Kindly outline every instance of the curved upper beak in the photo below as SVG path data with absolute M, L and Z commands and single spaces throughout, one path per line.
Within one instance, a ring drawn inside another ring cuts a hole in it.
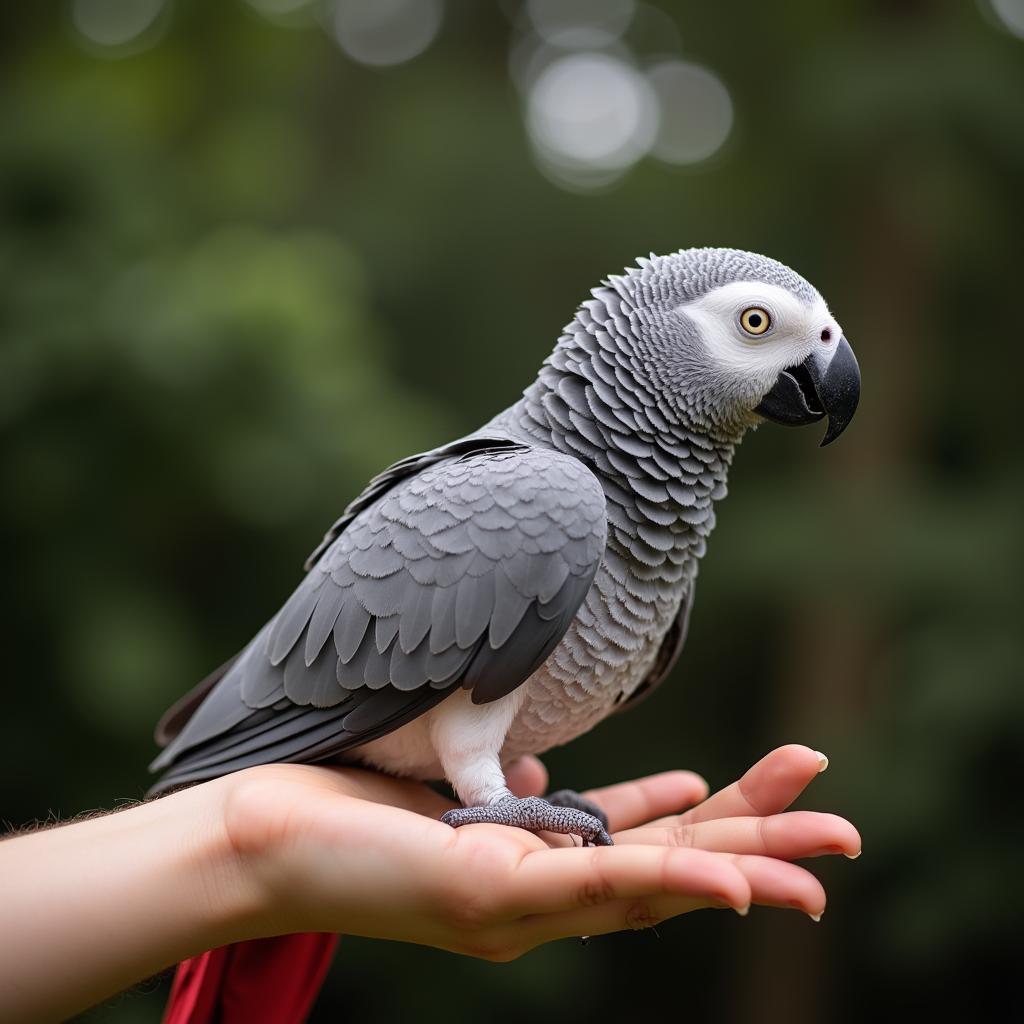
M 772 388 L 754 411 L 773 422 L 795 426 L 816 422 L 827 416 L 829 424 L 820 446 L 828 445 L 843 432 L 852 419 L 858 405 L 860 393 L 860 373 L 856 357 L 844 336 L 832 350 L 818 347 L 804 362 L 783 371 Z

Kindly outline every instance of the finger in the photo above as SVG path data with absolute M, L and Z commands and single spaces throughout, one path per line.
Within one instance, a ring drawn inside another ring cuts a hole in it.
M 531 756 L 526 756 L 512 763 L 506 771 L 506 784 L 515 796 L 520 797 L 541 796 L 548 791 L 548 771 L 538 758 Z
M 531 947 L 554 939 L 575 936 L 604 934 L 621 930 L 651 927 L 671 917 L 698 909 L 723 906 L 721 902 L 708 894 L 702 897 L 659 894 L 648 896 L 636 894 L 626 898 L 616 898 L 602 904 L 525 918 L 512 926 L 513 941 Z M 814 876 L 798 866 L 762 857 L 734 857 L 733 862 L 749 883 L 752 902 L 760 905 L 798 910 L 816 919 L 824 912 L 826 901 L 824 889 Z
M 631 828 L 670 813 L 677 813 L 682 809 L 706 798 L 708 790 L 706 781 L 695 773 L 687 771 L 669 771 L 632 781 L 587 791 L 583 795 L 597 804 L 608 815 L 611 830 Z
M 746 878 L 751 890 L 753 902 L 759 905 L 798 909 L 817 919 L 825 911 L 826 895 L 823 887 L 817 878 L 803 867 L 769 857 L 751 856 L 735 856 L 733 862 Z
M 750 816 L 766 816 L 784 811 L 827 765 L 827 760 L 809 747 L 794 744 L 778 748 L 764 757 L 745 773 L 741 779 L 713 795 L 701 804 L 687 812 L 678 819 L 651 823 L 668 825 L 699 822 L 725 817 Z
M 602 935 L 630 929 L 637 930 L 652 927 L 670 918 L 712 906 L 723 909 L 721 904 L 713 900 L 694 897 L 658 895 L 614 900 L 600 906 L 586 907 L 564 912 L 530 917 L 515 923 L 510 929 L 514 943 L 529 949 L 547 942 L 563 938 Z
M 698 850 L 683 850 L 634 845 L 593 848 L 535 850 L 524 856 L 512 873 L 502 895 L 502 911 L 514 917 L 572 911 L 621 899 L 646 898 L 663 895 L 686 896 L 739 908 L 749 906 L 751 894 L 748 882 L 729 857 Z
M 841 853 L 855 858 L 861 850 L 861 838 L 854 825 L 839 816 L 820 812 L 798 811 L 763 817 L 744 817 L 722 818 L 705 822 L 667 826 L 654 825 L 615 833 L 616 844 L 640 843 L 765 856 L 787 860 Z

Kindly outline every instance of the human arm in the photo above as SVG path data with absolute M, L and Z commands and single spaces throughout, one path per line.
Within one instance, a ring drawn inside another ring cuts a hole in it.
M 231 787 L 227 780 L 119 811 L 8 838 L 0 843 L 0 1000 L 5 1020 L 33 1022 L 64 1020 L 201 949 L 226 944 L 252 926 L 259 915 L 258 902 L 239 869 L 223 829 L 223 810 Z
M 185 957 L 229 942 L 292 931 L 338 931 L 423 943 L 494 960 L 509 959 L 552 938 L 639 927 L 703 906 L 745 907 L 751 902 L 799 906 L 812 915 L 825 906 L 821 884 L 802 868 L 775 858 L 858 851 L 861 840 L 851 825 L 831 815 L 779 814 L 817 773 L 817 757 L 805 747 L 787 747 L 771 754 L 736 784 L 703 803 L 686 819 L 660 817 L 704 796 L 704 782 L 690 773 L 673 772 L 587 794 L 607 809 L 618 845 L 600 849 L 551 849 L 565 837 L 541 837 L 502 826 L 476 825 L 453 831 L 435 818 L 451 805 L 422 785 L 357 770 L 285 765 L 265 765 L 111 815 L 0 842 L 0 877 L 4 882 L 0 1000 L 13 1020 L 62 1019 Z M 509 775 L 511 784 L 523 795 L 544 790 L 543 770 L 529 760 Z

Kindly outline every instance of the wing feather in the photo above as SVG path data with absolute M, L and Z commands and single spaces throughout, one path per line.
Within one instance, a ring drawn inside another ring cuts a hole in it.
M 579 609 L 604 553 L 607 526 L 604 493 L 594 475 L 571 455 L 483 437 L 401 462 L 375 480 L 335 525 L 310 560 L 310 572 L 279 612 L 227 671 L 152 767 L 168 770 L 157 790 L 271 760 L 313 760 L 349 752 L 422 714 L 460 686 L 469 689 L 476 704 L 497 700 L 524 682 L 550 655 Z

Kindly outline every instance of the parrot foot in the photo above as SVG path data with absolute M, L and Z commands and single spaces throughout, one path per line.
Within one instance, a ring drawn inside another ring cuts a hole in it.
M 595 817 L 599 820 L 606 831 L 609 825 L 608 817 L 602 809 L 595 803 L 574 790 L 568 789 L 563 789 L 549 794 L 545 798 L 549 803 L 557 807 L 567 807 L 585 812 Z
M 510 825 L 532 831 L 545 830 L 562 834 L 579 836 L 585 845 L 612 845 L 612 840 L 600 818 L 577 807 L 559 806 L 538 797 L 521 798 L 507 797 L 491 805 L 455 809 L 443 814 L 441 821 L 455 828 L 468 824 L 483 823 Z

